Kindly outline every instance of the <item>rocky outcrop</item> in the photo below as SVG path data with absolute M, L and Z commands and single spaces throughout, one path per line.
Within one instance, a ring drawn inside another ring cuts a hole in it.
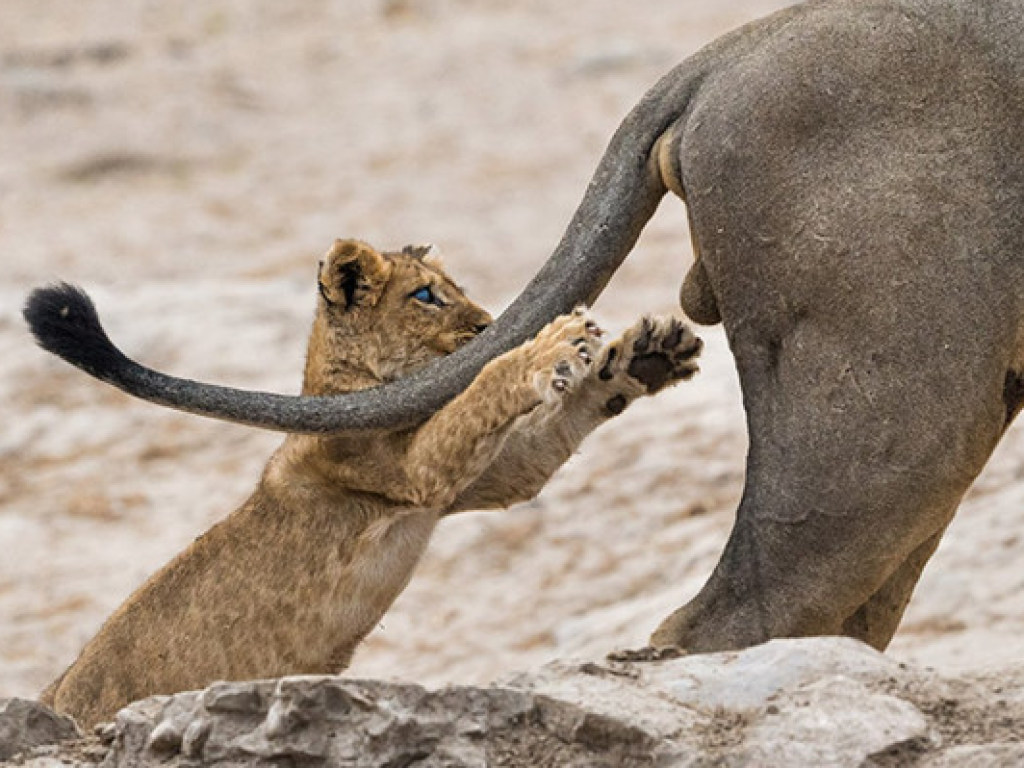
M 910 668 L 848 638 L 778 640 L 746 651 L 680 658 L 652 663 L 558 662 L 492 687 L 452 687 L 431 691 L 415 685 L 325 677 L 291 677 L 272 681 L 217 683 L 202 691 L 148 699 L 128 706 L 93 738 L 34 749 L 14 761 L 39 768 L 52 765 L 123 767 L 168 766 L 407 766 L 436 767 L 531 766 L 585 767 L 676 766 L 1018 766 L 1024 763 L 1024 666 L 990 679 L 942 678 L 934 672 Z M 12 734 L 26 723 L 23 701 L 0 707 L 0 734 Z M 15 742 L 19 750 L 41 742 L 29 739 Z M 42 720 L 53 716 L 34 704 Z M 66 736 L 54 730 L 53 742 Z
M 0 700 L 0 763 L 20 753 L 26 752 L 39 745 L 45 745 L 76 738 L 79 734 L 71 719 L 56 714 L 35 702 L 19 699 Z

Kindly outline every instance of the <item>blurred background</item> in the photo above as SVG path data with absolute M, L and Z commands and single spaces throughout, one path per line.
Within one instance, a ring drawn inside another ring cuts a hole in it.
M 514 296 L 555 246 L 612 132 L 633 103 L 671 66 L 720 34 L 788 3 L 759 0 L 712 4 L 690 0 L 544 2 L 540 0 L 355 0 L 293 4 L 234 0 L 181 4 L 136 0 L 7 0 L 0 5 L 0 615 L 0 695 L 34 695 L 66 666 L 103 620 L 144 578 L 245 498 L 281 437 L 165 411 L 127 398 L 36 350 L 23 326 L 19 310 L 30 287 L 64 278 L 92 291 L 112 336 L 134 357 L 187 377 L 284 392 L 297 392 L 314 297 L 315 262 L 334 237 L 360 237 L 382 248 L 433 241 L 470 295 L 497 312 Z M 509 511 L 468 514 L 442 522 L 413 582 L 359 653 L 349 674 L 438 682 L 486 682 L 561 656 L 598 656 L 613 648 L 641 645 L 660 619 L 698 590 L 719 556 L 741 491 L 745 437 L 738 389 L 728 349 L 718 328 L 700 331 L 708 345 L 700 378 L 636 407 L 591 438 L 537 500 Z M 955 669 L 993 666 L 1024 653 L 1024 456 L 1017 428 L 977 485 L 928 570 L 892 652 L 902 658 Z M 596 308 L 606 327 L 620 330 L 643 312 L 678 312 L 677 291 L 691 258 L 684 206 L 668 200 Z

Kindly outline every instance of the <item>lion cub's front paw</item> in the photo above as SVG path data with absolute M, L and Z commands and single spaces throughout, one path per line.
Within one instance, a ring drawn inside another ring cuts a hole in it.
M 624 375 L 639 383 L 647 394 L 653 394 L 673 383 L 691 378 L 699 369 L 696 360 L 702 348 L 703 344 L 683 322 L 673 317 L 652 318 L 644 317 L 624 333 L 621 338 L 607 347 L 599 367 L 598 376 L 602 381 L 609 381 L 618 376 Z
M 543 402 L 550 404 L 559 403 L 564 395 L 578 387 L 590 372 L 594 361 L 600 351 L 602 331 L 590 317 L 585 308 L 580 307 L 570 314 L 558 317 L 538 333 L 529 346 L 530 367 L 533 371 L 532 383 Z

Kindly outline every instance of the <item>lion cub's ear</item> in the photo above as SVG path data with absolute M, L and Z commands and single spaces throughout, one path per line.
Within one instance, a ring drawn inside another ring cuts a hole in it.
M 420 245 L 407 245 L 401 250 L 405 254 L 421 260 L 438 269 L 443 269 L 443 262 L 440 250 L 435 244 L 424 244 Z
M 319 290 L 326 304 L 347 310 L 357 306 L 374 306 L 379 300 L 391 275 L 391 266 L 380 253 L 364 242 L 353 240 L 336 240 L 320 263 L 319 280 Z

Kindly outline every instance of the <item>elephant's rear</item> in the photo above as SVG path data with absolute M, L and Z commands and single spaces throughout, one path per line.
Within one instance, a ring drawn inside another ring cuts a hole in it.
M 841 632 L 866 610 L 874 619 L 855 622 L 864 638 L 882 647 L 888 642 L 922 566 L 964 493 L 987 459 L 1007 424 L 1006 381 L 1021 369 L 1024 305 L 1024 3 L 884 2 L 813 2 L 708 48 L 708 71 L 672 136 L 700 265 L 689 282 L 695 307 L 713 305 L 725 325 L 738 366 L 749 420 L 750 446 L 745 494 L 726 555 L 706 589 L 659 632 L 658 640 L 700 649 L 742 646 L 775 636 Z

